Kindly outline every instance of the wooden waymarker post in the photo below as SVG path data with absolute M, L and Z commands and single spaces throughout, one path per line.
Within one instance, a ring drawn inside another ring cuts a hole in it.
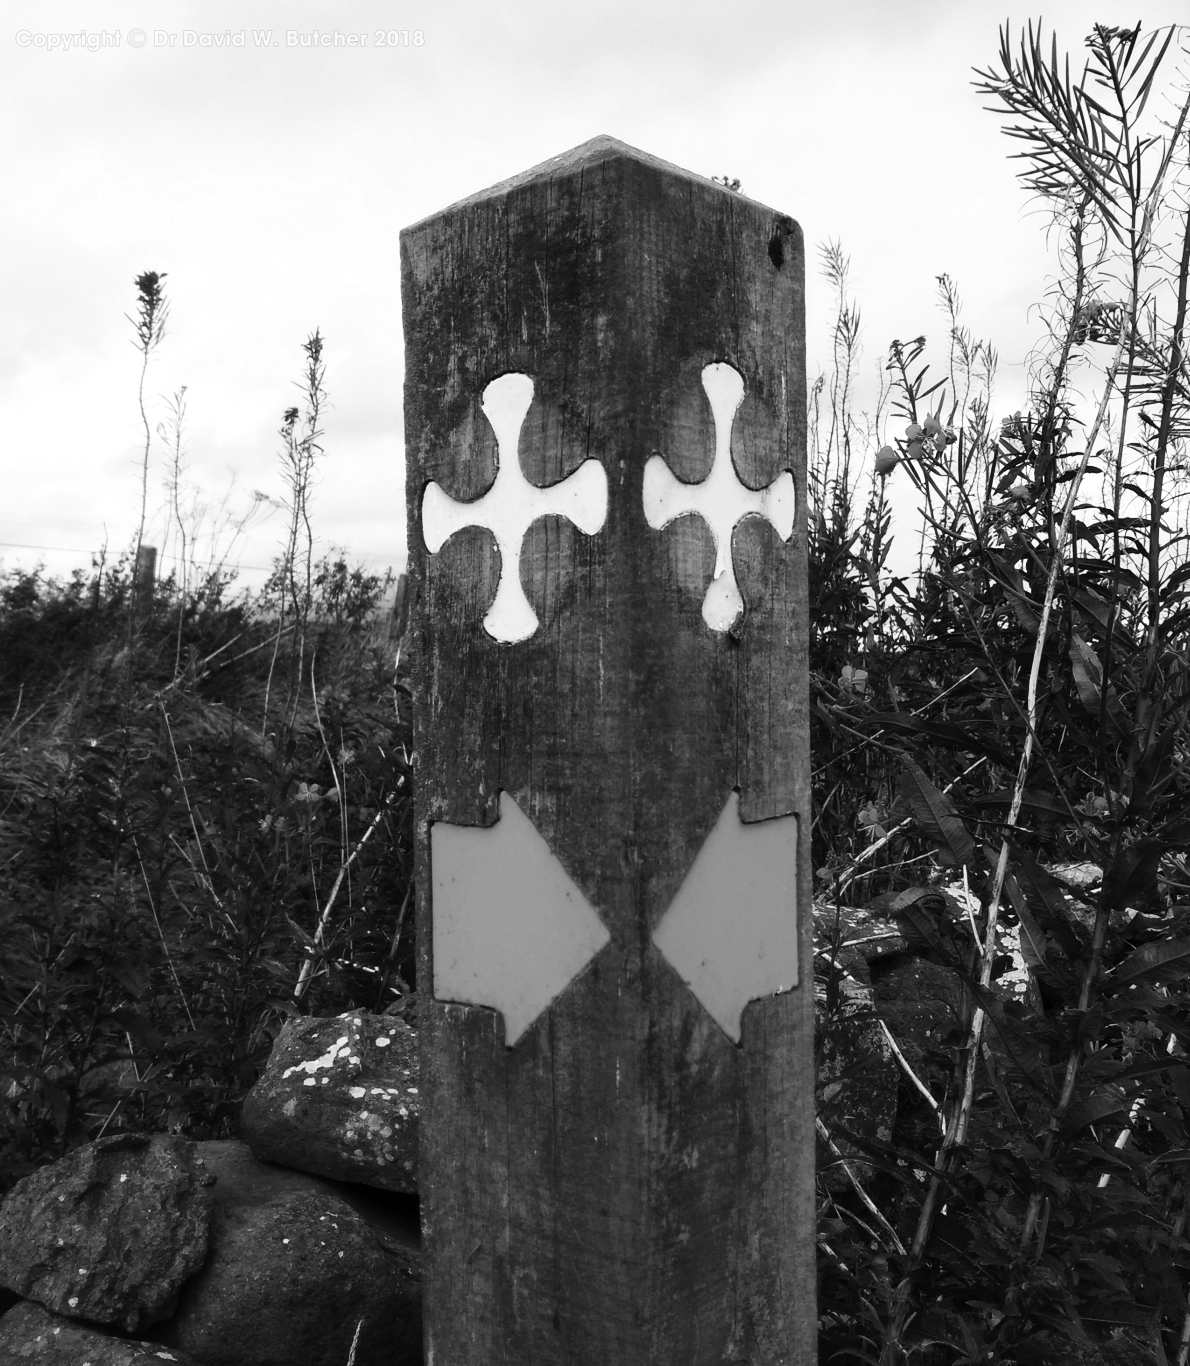
M 423 1101 L 420 1169 L 427 1362 L 435 1366 L 807 1366 L 816 1359 L 814 1161 L 805 535 L 804 255 L 800 230 L 790 218 L 604 136 L 427 219 L 402 233 L 406 440 L 416 747 L 417 919 Z

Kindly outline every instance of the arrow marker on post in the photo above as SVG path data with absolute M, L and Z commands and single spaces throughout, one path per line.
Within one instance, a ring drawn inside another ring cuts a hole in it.
M 653 942 L 732 1041 L 739 1044 L 741 1011 L 749 1001 L 791 989 L 798 981 L 796 873 L 797 869 L 797 817 L 789 816 L 744 825 L 739 819 L 739 794 L 734 790 L 652 936 Z
M 467 827 L 438 822 L 431 827 L 431 858 L 434 905 L 433 942 L 434 998 L 496 1008 L 505 1016 L 505 1046 L 512 1047 L 536 1019 L 609 941 L 610 934 L 533 824 L 506 792 L 500 793 L 498 822 L 492 827 Z

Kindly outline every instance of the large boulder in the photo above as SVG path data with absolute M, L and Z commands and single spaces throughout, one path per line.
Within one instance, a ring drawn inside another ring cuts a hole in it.
M 192 1143 L 177 1136 L 124 1134 L 98 1139 L 20 1180 L 0 1205 L 0 1284 L 56 1313 L 136 1332 L 170 1315 L 181 1285 L 205 1262 L 212 1211 L 212 1178 L 204 1169 Z
M 193 1357 L 158 1344 L 118 1337 L 109 1332 L 56 1316 L 34 1302 L 23 1302 L 0 1318 L 0 1362 L 7 1366 L 201 1366 Z
M 337 1183 L 257 1161 L 242 1141 L 210 1141 L 198 1145 L 209 1170 L 218 1177 L 209 1257 L 202 1271 L 184 1287 L 175 1316 L 153 1334 L 164 1344 L 187 1351 L 206 1366 L 346 1366 L 413 1366 L 422 1362 L 420 1271 L 415 1203 L 405 1197 L 342 1187 Z
M 257 1158 L 344 1181 L 357 1182 L 396 1192 L 416 1193 L 419 1102 L 417 1034 L 403 1019 L 355 1012 L 336 1017 L 304 1017 L 289 1020 L 276 1040 L 266 1072 L 243 1101 L 242 1132 Z

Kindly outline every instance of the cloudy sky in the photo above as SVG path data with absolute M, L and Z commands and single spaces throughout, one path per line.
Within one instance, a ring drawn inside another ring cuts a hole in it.
M 892 337 L 944 336 L 934 277 L 947 271 L 962 290 L 965 323 L 1000 348 L 999 410 L 1021 406 L 1025 357 L 1039 335 L 1035 309 L 1053 267 L 1043 216 L 1018 188 L 1000 127 L 971 87 L 971 68 L 995 61 L 998 24 L 1039 17 L 1026 8 L 937 0 L 735 0 L 617 0 L 572 7 L 549 0 L 369 0 L 333 5 L 292 0 L 118 0 L 45 4 L 14 0 L 0 29 L 0 100 L 5 128 L 0 229 L 0 558 L 65 573 L 106 543 L 113 558 L 136 536 L 142 438 L 137 407 L 138 356 L 131 344 L 135 276 L 150 269 L 168 273 L 169 331 L 151 363 L 146 389 L 153 426 L 168 419 L 167 398 L 186 385 L 185 475 L 214 522 L 220 504 L 238 517 L 259 493 L 280 498 L 277 426 L 295 396 L 303 339 L 317 327 L 325 338 L 330 409 L 313 511 L 318 539 L 379 570 L 405 561 L 398 230 L 448 204 L 603 132 L 701 174 L 738 176 L 746 193 L 800 220 L 809 245 L 839 238 L 850 257 L 870 377 Z M 1077 58 L 1089 20 L 1154 27 L 1184 17 L 1184 0 L 1142 0 L 1132 8 L 1091 14 L 1082 0 L 1059 0 L 1040 15 Z M 257 519 L 230 554 L 251 583 L 279 549 L 281 515 Z M 808 321 L 812 376 L 829 352 L 830 296 L 812 277 Z M 160 537 L 166 450 L 153 447 L 147 540 Z M 336 31 L 365 39 L 356 47 L 303 47 L 298 36 Z M 61 37 L 83 30 L 114 42 L 93 51 Z

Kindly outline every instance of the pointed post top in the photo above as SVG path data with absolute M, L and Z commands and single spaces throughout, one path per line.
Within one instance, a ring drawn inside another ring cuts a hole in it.
M 556 155 L 496 184 L 462 199 L 420 221 L 436 218 L 464 207 L 505 196 L 512 191 L 531 184 L 618 161 L 633 162 L 729 195 L 741 195 L 708 177 L 692 172 L 632 146 L 608 134 L 600 134 L 568 150 Z M 419 222 L 406 231 L 420 227 Z M 740 196 L 754 203 L 749 196 Z

